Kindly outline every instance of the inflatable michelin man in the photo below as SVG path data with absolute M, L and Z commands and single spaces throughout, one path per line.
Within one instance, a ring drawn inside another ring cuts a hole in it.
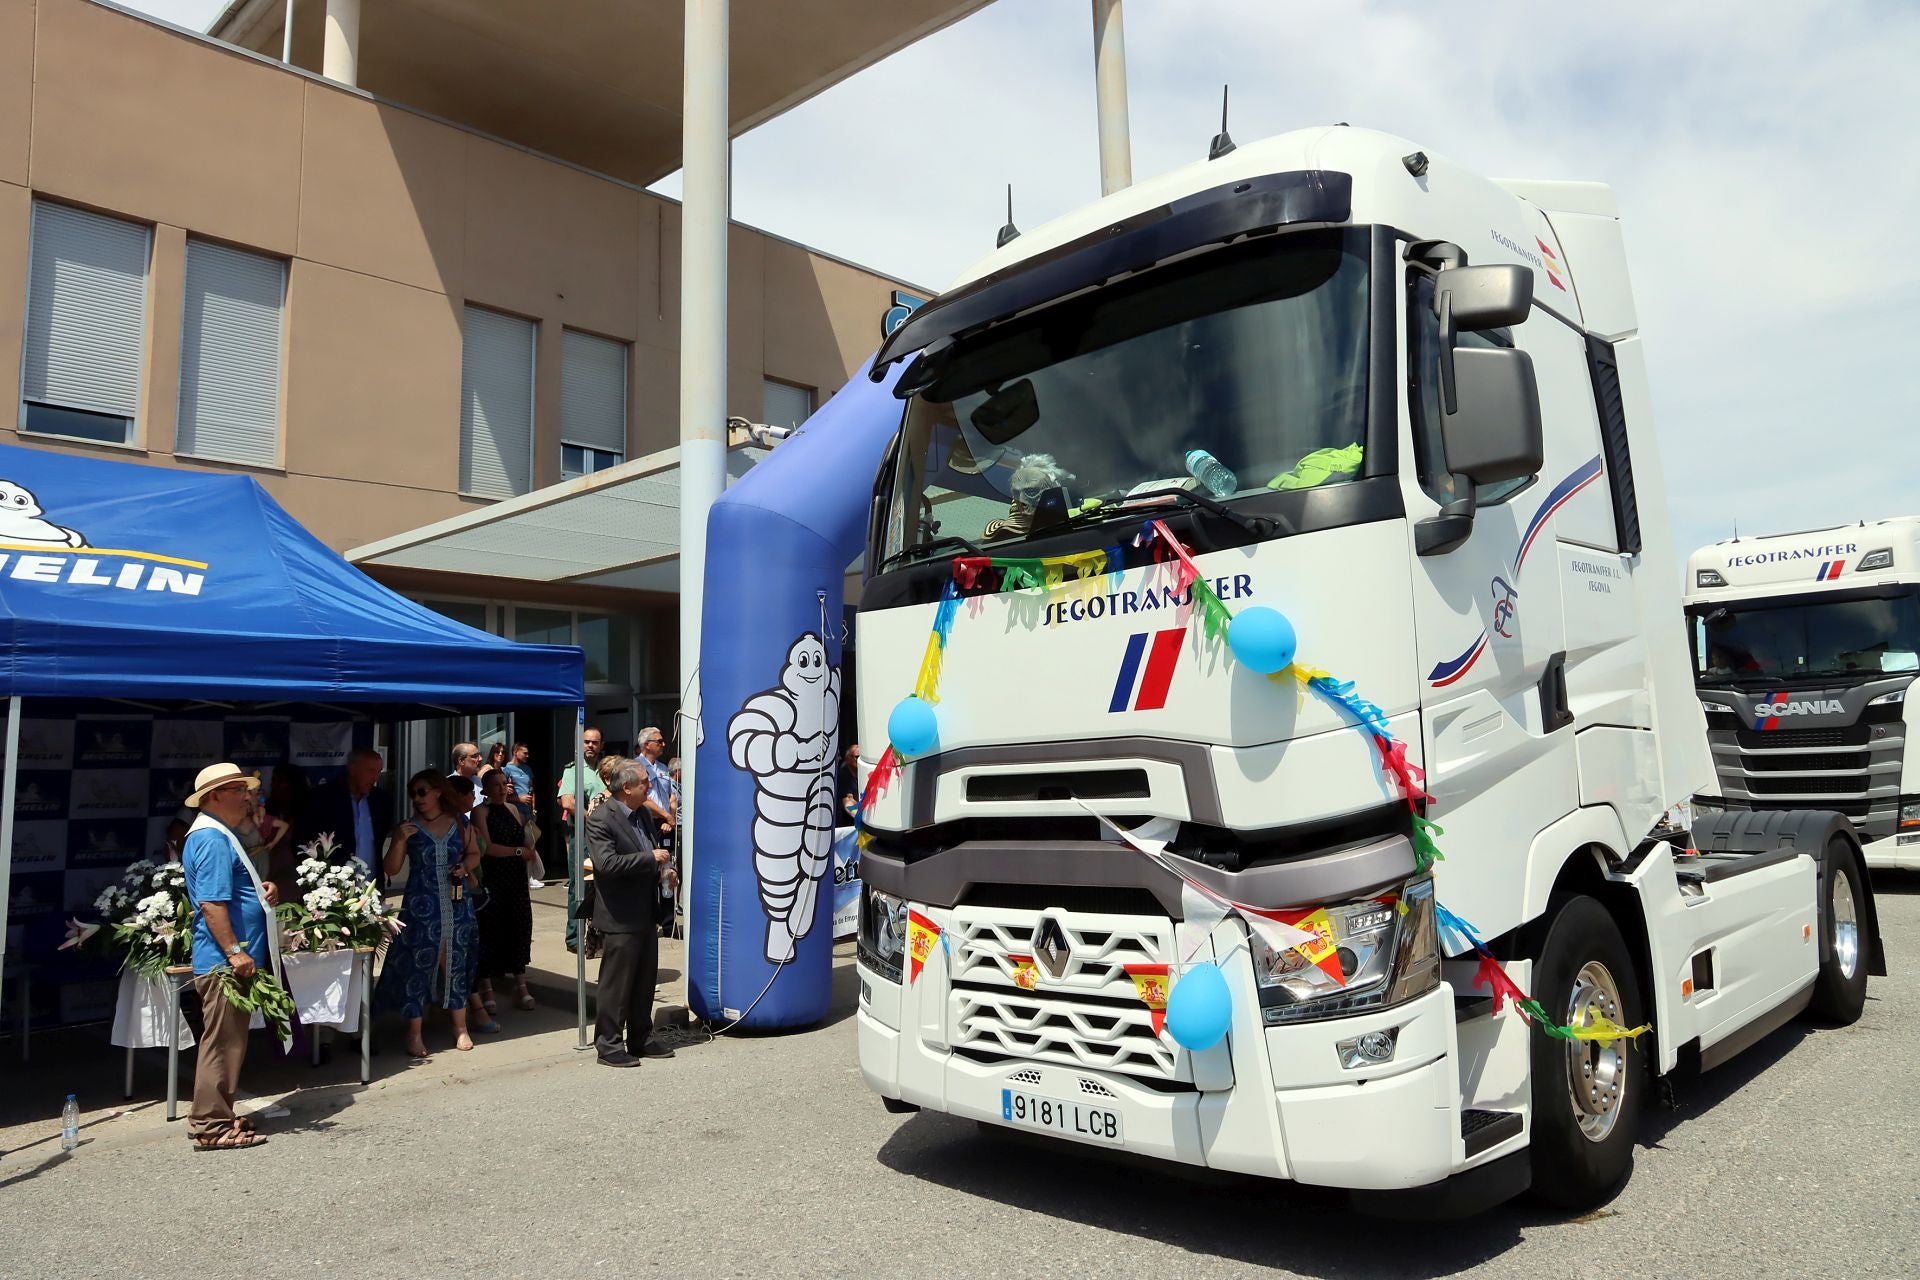
M 824 640 L 809 631 L 791 645 L 777 686 L 752 695 L 728 723 L 727 734 L 731 764 L 755 775 L 756 815 L 753 830 L 756 872 L 762 904 L 768 918 L 765 958 L 772 964 L 792 959 L 797 941 L 808 933 L 814 920 L 819 882 L 832 865 L 840 674 L 829 663 Z

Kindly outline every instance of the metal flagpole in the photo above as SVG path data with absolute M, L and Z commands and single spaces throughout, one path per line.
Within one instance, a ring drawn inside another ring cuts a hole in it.
M 584 897 L 582 860 L 585 852 L 584 827 L 584 774 L 586 766 L 584 756 L 584 731 L 586 710 L 583 704 L 576 711 L 576 748 L 574 766 L 574 799 L 570 859 L 570 873 L 572 880 L 572 901 L 577 905 Z M 586 961 L 588 926 L 586 921 L 575 921 L 576 946 L 577 1028 L 578 1042 L 575 1048 L 583 1050 L 589 1047 L 587 1028 Z
M 8 713 L 5 737 L 4 781 L 0 783 L 0 972 L 4 972 L 5 954 L 5 922 L 8 916 L 14 828 L 22 699 L 16 694 L 8 699 Z

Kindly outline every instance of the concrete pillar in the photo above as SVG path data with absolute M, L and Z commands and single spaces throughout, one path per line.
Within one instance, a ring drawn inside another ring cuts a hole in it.
M 350 86 L 357 86 L 357 69 L 362 0 L 325 0 L 326 6 L 324 28 L 322 74 L 328 79 Z
M 700 694 L 696 675 L 699 663 L 708 510 L 726 487 L 729 185 L 729 0 L 685 0 L 683 108 L 680 405 L 680 668 L 682 699 L 678 747 L 683 766 L 682 817 L 675 844 L 682 850 L 684 884 L 693 884 L 694 827 L 699 815 L 695 763 Z
M 1102 192 L 1106 196 L 1131 184 L 1131 169 L 1122 8 L 1122 0 L 1092 0 L 1096 89 Z
M 295 12 L 296 0 L 285 0 L 283 23 L 283 64 L 292 65 L 293 36 L 295 24 Z

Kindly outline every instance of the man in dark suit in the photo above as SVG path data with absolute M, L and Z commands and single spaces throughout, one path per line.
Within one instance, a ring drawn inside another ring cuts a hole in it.
M 392 796 L 377 784 L 385 764 L 377 751 L 360 748 L 349 755 L 342 777 L 310 791 L 294 841 L 297 848 L 322 833 L 332 833 L 339 845 L 338 861 L 356 857 L 372 870 L 381 866 L 382 845 L 393 825 Z
M 671 856 L 667 850 L 653 848 L 646 826 L 632 820 L 650 791 L 648 775 L 637 762 L 623 762 L 608 780 L 610 797 L 585 819 L 587 858 L 584 870 L 593 873 L 595 890 L 593 923 L 604 936 L 597 991 L 596 1047 L 600 1064 L 617 1067 L 636 1067 L 642 1057 L 670 1058 L 674 1052 L 650 1037 L 653 999 L 658 975 L 658 937 L 655 912 L 662 867 Z

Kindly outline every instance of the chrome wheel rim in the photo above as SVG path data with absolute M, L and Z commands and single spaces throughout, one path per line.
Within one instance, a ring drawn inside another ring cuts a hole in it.
M 1836 867 L 1831 876 L 1830 906 L 1832 952 L 1842 975 L 1850 980 L 1854 977 L 1859 961 L 1859 930 L 1857 908 L 1849 877 Z
M 1573 1112 L 1583 1136 L 1593 1143 L 1603 1142 L 1613 1130 L 1629 1086 L 1626 1040 L 1605 1043 L 1576 1040 L 1567 1043 L 1569 1091 Z M 1575 979 L 1568 1003 L 1566 1024 L 1577 1029 L 1585 1024 L 1589 1012 L 1603 1016 L 1616 1025 L 1625 1025 L 1618 985 L 1606 965 L 1592 960 L 1582 967 Z

